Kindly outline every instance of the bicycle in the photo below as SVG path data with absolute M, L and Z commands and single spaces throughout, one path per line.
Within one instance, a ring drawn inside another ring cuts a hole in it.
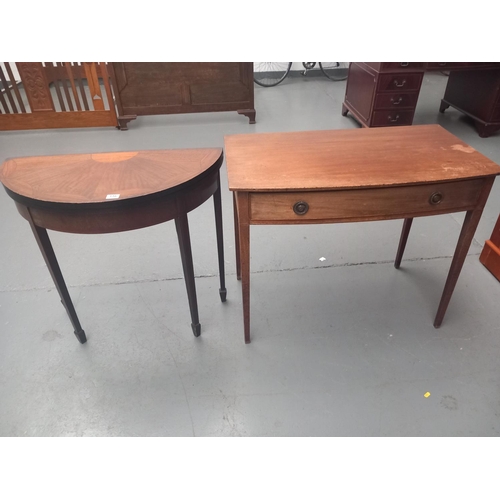
M 263 87 L 272 87 L 278 85 L 289 75 L 293 62 L 254 62 L 254 82 Z M 347 78 L 343 71 L 338 71 L 348 67 L 348 63 L 332 62 L 302 62 L 304 69 L 301 74 L 305 76 L 309 70 L 314 69 L 317 63 L 323 75 L 333 81 L 341 81 Z

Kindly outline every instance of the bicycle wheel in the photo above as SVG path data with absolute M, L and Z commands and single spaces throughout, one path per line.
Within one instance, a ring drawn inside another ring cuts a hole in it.
M 339 81 L 347 79 L 347 72 L 345 71 L 348 67 L 348 63 L 338 62 L 319 62 L 320 68 L 324 75 L 331 80 L 335 81 Z
M 293 62 L 254 62 L 254 82 L 263 87 L 272 87 L 277 85 L 285 79 L 289 72 Z

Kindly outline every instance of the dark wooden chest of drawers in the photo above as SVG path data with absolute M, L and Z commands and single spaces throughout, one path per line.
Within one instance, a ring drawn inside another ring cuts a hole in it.
M 355 118 L 365 127 L 370 127 L 411 125 L 424 72 L 424 63 L 351 63 L 349 71 L 345 100 L 342 111 L 344 117 L 349 110 Z

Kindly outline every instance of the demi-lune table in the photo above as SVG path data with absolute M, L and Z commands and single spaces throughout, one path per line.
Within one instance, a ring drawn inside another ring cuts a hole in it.
M 199 319 L 187 213 L 194 209 L 213 196 L 214 203 L 220 278 L 220 295 L 222 302 L 226 300 L 224 268 L 222 214 L 220 184 L 220 169 L 224 155 L 220 148 L 209 149 L 159 150 L 15 158 L 6 160 L 0 171 L 0 179 L 10 197 L 15 201 L 18 211 L 29 223 L 73 326 L 77 339 L 83 344 L 87 340 L 70 297 L 46 229 L 71 233 L 93 234 L 119 232 L 146 227 L 175 219 L 194 335 L 199 337 L 201 330 Z
M 434 322 L 436 328 L 441 324 L 496 175 L 500 173 L 499 166 L 438 125 L 422 126 L 234 135 L 224 137 L 229 186 L 234 198 L 237 276 L 242 282 L 244 337 L 246 343 L 250 343 L 250 225 L 332 223 L 382 220 L 403 218 L 404 222 L 395 264 L 399 268 L 413 219 L 417 217 L 465 211 L 466 215 Z

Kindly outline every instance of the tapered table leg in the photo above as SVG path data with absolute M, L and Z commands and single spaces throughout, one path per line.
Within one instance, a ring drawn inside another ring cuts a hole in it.
M 235 198 L 237 210 L 237 218 L 236 222 L 238 239 L 239 243 L 238 249 L 240 274 L 242 283 L 242 297 L 243 309 L 244 331 L 244 339 L 246 344 L 250 343 L 250 231 L 249 208 L 249 197 L 247 192 L 238 192 Z
M 245 343 L 250 343 L 250 240 L 250 226 L 247 224 L 242 224 L 239 231 L 240 241 L 240 253 L 241 271 L 242 293 L 244 328 L 244 335 Z
M 195 282 L 190 238 L 187 214 L 183 214 L 176 218 L 175 222 L 178 238 L 183 269 L 189 304 L 192 323 L 191 325 L 193 332 L 196 337 L 200 336 L 201 332 L 201 327 L 199 320 Z
M 241 274 L 240 255 L 239 232 L 237 205 L 236 196 L 233 191 L 233 203 L 234 221 L 235 243 L 236 265 L 236 269 L 237 279 L 241 281 Z
M 226 301 L 227 291 L 225 285 L 225 277 L 224 254 L 223 233 L 222 208 L 220 182 L 220 173 L 218 173 L 217 184 L 217 189 L 213 195 L 216 227 L 218 257 L 220 281 L 220 287 L 219 291 L 222 303 Z
M 404 220 L 401 236 L 394 265 L 396 269 L 399 269 L 406 245 L 408 237 L 411 227 L 413 220 L 413 218 L 408 218 Z
M 442 296 L 434 322 L 434 327 L 439 328 L 442 322 L 458 279 L 460 273 L 466 257 L 476 229 L 482 213 L 482 208 L 467 212 L 458 241 Z
M 35 225 L 33 221 L 29 221 L 36 240 L 60 296 L 62 302 L 67 312 L 73 326 L 75 335 L 80 343 L 84 344 L 87 340 L 85 333 L 81 326 L 74 307 L 57 260 L 46 229 Z

